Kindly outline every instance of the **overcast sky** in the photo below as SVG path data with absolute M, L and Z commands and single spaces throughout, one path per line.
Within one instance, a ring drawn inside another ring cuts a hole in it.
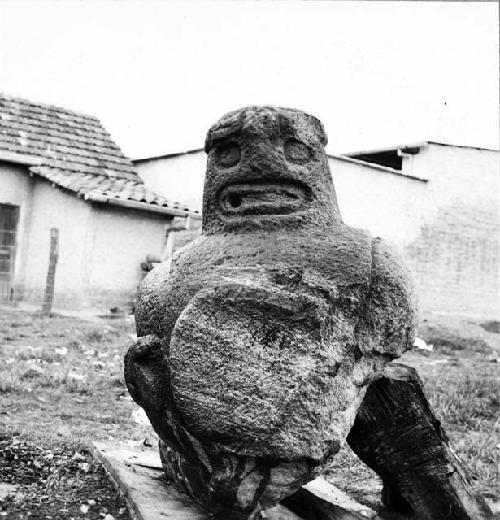
M 207 128 L 226 111 L 250 104 L 271 104 L 301 108 L 323 120 L 330 138 L 329 152 L 338 153 L 427 139 L 498 149 L 499 133 L 499 69 L 498 2 L 479 3 L 425 2 L 310 2 L 260 1 L 248 2 L 88 1 L 1 1 L 0 6 L 0 91 L 97 115 L 126 154 L 134 158 L 180 151 L 202 146 Z

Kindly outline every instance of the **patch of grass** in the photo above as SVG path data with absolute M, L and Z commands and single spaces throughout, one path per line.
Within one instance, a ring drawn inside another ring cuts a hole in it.
M 87 444 L 95 440 L 141 440 L 152 431 L 134 422 L 130 416 L 136 408 L 128 394 L 123 378 L 123 357 L 134 332 L 133 322 L 126 320 L 91 322 L 57 316 L 50 319 L 37 315 L 4 310 L 0 316 L 0 422 L 5 430 L 20 433 L 34 441 L 38 440 L 45 445 Z M 499 365 L 490 361 L 491 346 L 477 333 L 463 335 L 455 328 L 425 322 L 420 337 L 437 346 L 434 352 L 408 352 L 400 362 L 416 367 L 424 382 L 425 391 L 434 411 L 452 440 L 457 452 L 471 472 L 475 490 L 500 502 L 499 448 L 500 443 L 499 406 Z M 359 499 L 369 497 L 368 502 L 376 503 L 380 490 L 380 480 L 346 446 L 335 458 L 330 469 L 330 478 L 339 486 Z
M 123 378 L 123 357 L 135 328 L 132 320 L 99 321 L 91 322 L 58 316 L 49 319 L 39 315 L 3 310 L 0 316 L 0 394 L 2 415 L 0 422 L 9 431 L 19 432 L 42 441 L 90 443 L 95 440 L 114 438 L 126 440 L 143 438 L 151 432 L 131 420 L 132 411 L 137 408 L 128 395 Z
M 484 338 L 477 336 L 471 336 L 469 337 L 461 335 L 452 329 L 441 326 L 430 325 L 424 323 L 419 327 L 418 334 L 427 344 L 432 344 L 435 349 L 447 354 L 451 354 L 456 351 L 466 351 L 487 354 L 491 354 L 493 350 Z
M 500 481 L 500 450 L 495 448 L 492 437 L 488 432 L 471 432 L 465 436 L 457 432 L 452 432 L 451 437 L 454 446 L 468 469 L 474 485 L 485 497 L 498 501 L 499 498 L 498 485 Z M 498 427 L 495 432 L 498 439 Z
M 103 343 L 104 342 L 106 338 L 106 334 L 104 330 L 95 328 L 91 330 L 84 333 L 82 337 L 82 340 L 87 342 L 91 344 L 99 343 Z
M 442 424 L 452 443 L 454 449 L 470 472 L 475 491 L 488 498 L 500 501 L 500 449 L 496 448 L 500 445 L 500 383 L 498 363 L 490 362 L 487 357 L 473 350 L 461 353 L 454 352 L 453 356 L 447 357 L 440 350 L 430 353 L 409 352 L 403 356 L 402 362 L 415 367 L 424 381 L 424 389 L 433 411 Z
M 500 397 L 498 381 L 493 378 L 485 377 L 478 377 L 467 373 L 453 382 L 448 379 L 441 381 L 434 381 L 428 385 L 428 396 L 435 410 L 445 422 L 454 428 L 463 429 L 476 429 L 490 428 L 490 422 L 499 417 L 500 409 Z
M 498 334 L 500 333 L 500 321 L 498 320 L 491 320 L 479 324 L 486 331 Z
M 454 449 L 469 470 L 475 490 L 487 498 L 500 500 L 500 419 L 500 381 L 498 375 L 498 364 L 485 361 L 480 355 L 469 361 L 442 367 L 439 372 L 426 371 L 421 367 L 420 372 L 423 376 L 426 394 L 436 415 L 441 421 L 452 442 Z
M 463 330 L 454 322 L 449 325 L 436 324 L 429 320 L 419 331 L 419 336 L 435 346 L 435 351 L 414 351 L 406 353 L 399 362 L 415 367 L 424 383 L 424 390 L 434 413 L 441 422 L 452 443 L 453 448 L 468 469 L 475 492 L 495 501 L 500 502 L 500 383 L 498 358 L 499 348 L 482 336 L 480 326 L 463 326 Z M 376 507 L 380 502 L 379 494 L 381 486 L 380 479 L 358 459 L 346 445 L 332 461 L 328 474 L 328 479 L 354 497 L 372 507 Z

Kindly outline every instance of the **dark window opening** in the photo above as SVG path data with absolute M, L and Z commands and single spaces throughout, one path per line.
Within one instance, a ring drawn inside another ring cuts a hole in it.
M 420 151 L 420 146 L 414 146 L 412 147 L 407 147 L 403 148 L 370 153 L 349 154 L 348 157 L 374 164 L 391 168 L 402 172 L 403 160 L 402 154 L 406 155 L 417 155 Z M 401 151 L 402 155 L 398 152 Z
M 12 299 L 13 293 L 13 280 L 15 256 L 16 233 L 19 215 L 19 207 L 8 204 L 0 204 L 0 300 L 7 300 Z
M 349 157 L 371 163 L 376 164 L 387 167 L 397 170 L 402 171 L 402 157 L 398 156 L 398 151 L 396 150 L 387 151 L 374 153 L 361 154 L 349 155 Z

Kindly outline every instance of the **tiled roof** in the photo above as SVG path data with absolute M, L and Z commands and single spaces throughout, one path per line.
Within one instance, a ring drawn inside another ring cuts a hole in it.
M 125 206 L 127 202 L 145 205 L 142 209 L 180 215 L 190 213 L 189 209 L 181 203 L 171 201 L 146 188 L 142 182 L 133 179 L 90 174 L 65 170 L 57 168 L 42 166 L 31 166 L 30 171 L 35 174 L 39 175 L 60 186 L 82 195 L 87 200 L 98 202 L 105 202 Z M 132 203 L 127 206 L 132 207 Z
M 139 209 L 156 211 L 175 214 L 185 214 L 190 211 L 181 204 L 172 202 L 148 189 L 138 175 L 134 166 L 115 143 L 97 118 L 54 106 L 41 104 L 0 94 L 0 157 L 7 156 L 23 163 L 27 157 L 26 164 L 32 165 L 30 171 L 45 178 L 62 187 L 82 195 L 87 199 L 102 202 L 114 203 Z

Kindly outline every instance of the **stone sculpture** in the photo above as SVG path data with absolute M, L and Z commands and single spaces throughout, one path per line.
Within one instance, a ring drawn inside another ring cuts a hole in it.
M 488 511 L 481 500 L 471 494 L 464 471 L 456 469 L 464 493 L 472 497 L 464 510 L 462 497 L 441 473 L 426 487 L 431 469 L 420 463 L 431 453 L 457 469 L 460 463 L 449 456 L 447 440 L 429 409 L 413 371 L 390 362 L 413 345 L 416 317 L 414 292 L 402 261 L 386 242 L 342 222 L 325 151 L 327 136 L 319 120 L 298 110 L 269 107 L 249 107 L 227 114 L 208 131 L 205 147 L 208 157 L 203 206 L 203 234 L 149 274 L 140 287 L 136 317 L 138 339 L 125 358 L 125 377 L 131 395 L 145 410 L 161 440 L 160 452 L 167 474 L 176 484 L 217 518 L 230 520 L 259 518 L 259 513 L 281 502 L 297 509 L 292 495 L 320 472 L 346 439 L 363 460 L 380 474 L 385 484 L 384 499 L 389 506 L 423 515 L 434 502 L 433 491 L 444 492 L 444 509 L 458 512 L 454 518 L 487 518 Z M 424 445 L 413 458 L 421 469 L 416 482 L 410 464 L 402 471 L 401 460 L 416 449 L 407 428 L 417 429 Z M 418 411 L 405 416 L 403 404 Z M 445 518 L 432 511 L 425 519 Z

